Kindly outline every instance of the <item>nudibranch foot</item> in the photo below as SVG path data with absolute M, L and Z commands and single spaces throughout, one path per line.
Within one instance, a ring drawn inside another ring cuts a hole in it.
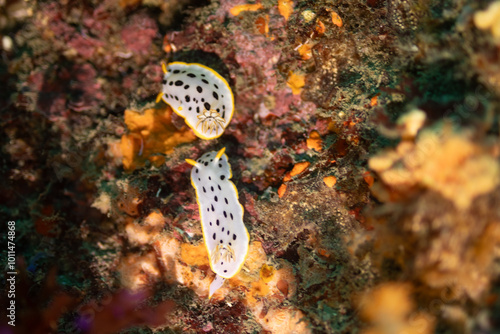
M 210 285 L 209 290 L 209 300 L 217 290 L 222 287 L 225 282 L 225 279 L 222 277 L 218 275 L 216 275 L 216 276 Z

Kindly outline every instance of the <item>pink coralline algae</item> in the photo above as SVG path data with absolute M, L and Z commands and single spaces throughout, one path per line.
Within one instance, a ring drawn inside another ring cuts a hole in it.
M 121 37 L 127 48 L 133 52 L 143 54 L 147 54 L 150 50 L 151 45 L 153 40 L 158 32 L 158 28 L 156 22 L 151 18 L 145 15 L 136 15 L 131 18 L 129 23 L 124 27 L 121 33 Z
M 86 60 L 91 59 L 96 51 L 96 49 L 105 45 L 105 43 L 94 38 L 88 36 L 84 36 L 77 34 L 72 37 L 68 42 L 68 46 L 69 46 L 76 51 L 76 53 Z
M 97 71 L 89 64 L 88 63 L 81 65 L 75 65 L 72 72 L 72 81 L 69 88 L 74 92 L 76 96 L 70 99 L 69 106 L 75 111 L 80 111 L 89 110 L 97 107 L 100 102 L 104 100 L 104 95 L 101 89 L 101 85 L 97 79 Z

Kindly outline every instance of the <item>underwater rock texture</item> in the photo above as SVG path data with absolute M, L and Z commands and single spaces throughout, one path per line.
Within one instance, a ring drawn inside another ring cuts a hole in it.
M 191 0 L 20 1 L 0 1 L 1 64 L 0 119 L 5 135 L 0 138 L 2 187 L 0 205 L 5 221 L 15 221 L 16 293 L 16 328 L 3 316 L 0 321 L 2 333 L 80 332 L 85 333 L 477 333 L 500 331 L 500 51 L 500 1 L 350 0 L 317 1 L 267 0 L 247 3 L 242 0 Z M 184 161 L 225 146 L 250 236 L 249 253 L 243 268 L 208 300 L 208 288 L 214 277 L 203 240 L 195 192 L 189 179 L 190 165 Z M 197 62 L 214 69 L 229 82 L 235 97 L 235 114 L 221 137 L 211 141 L 200 140 L 164 102 L 154 102 L 162 87 L 162 61 Z M 8 260 L 8 233 L 0 233 L 2 261 Z M 8 285 L 2 285 L 1 305 L 9 304 Z

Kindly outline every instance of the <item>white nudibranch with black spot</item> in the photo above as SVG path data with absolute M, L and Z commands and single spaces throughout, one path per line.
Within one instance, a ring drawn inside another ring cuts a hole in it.
M 185 159 L 189 164 L 193 165 L 191 172 L 191 182 L 196 191 L 197 200 L 199 207 L 204 240 L 209 256 L 209 262 L 212 270 L 217 276 L 211 284 L 209 297 L 224 284 L 225 279 L 231 278 L 239 272 L 245 261 L 249 248 L 249 234 L 243 222 L 243 208 L 238 199 L 238 192 L 234 183 L 230 180 L 233 174 L 223 147 L 219 152 L 213 151 L 206 153 L 197 160 Z
M 221 136 L 233 116 L 234 108 L 234 98 L 230 86 L 224 78 L 213 70 L 203 65 L 195 63 L 173 62 L 166 65 L 162 64 L 164 74 L 163 83 L 163 87 L 157 98 L 158 103 L 162 98 L 165 103 L 169 104 L 178 115 L 184 118 L 187 125 L 191 128 L 197 136 L 203 139 L 213 139 Z

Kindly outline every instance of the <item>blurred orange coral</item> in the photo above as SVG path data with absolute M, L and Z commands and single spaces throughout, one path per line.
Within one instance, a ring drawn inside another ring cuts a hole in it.
M 264 329 L 272 333 L 289 334 L 293 334 L 297 333 L 306 334 L 312 332 L 307 323 L 304 319 L 304 314 L 299 310 L 293 307 L 272 307 L 267 313 L 264 318 L 260 322 Z
M 154 252 L 149 252 L 144 255 L 132 254 L 122 258 L 118 267 L 118 271 L 120 274 L 120 280 L 122 285 L 128 289 L 135 291 L 145 288 L 155 281 L 160 278 L 160 273 Z
M 131 222 L 126 225 L 125 228 L 129 241 L 139 244 L 146 244 L 152 242 L 155 238 L 161 231 L 163 227 L 165 219 L 161 213 L 157 211 L 152 211 L 147 217 L 143 219 L 142 224 L 138 224 L 135 222 Z
M 486 149 L 477 145 L 466 135 L 452 133 L 450 129 L 445 128 L 442 132 L 426 131 L 419 135 L 416 143 L 405 141 L 401 142 L 396 148 L 371 158 L 369 162 L 370 168 L 379 174 L 381 181 L 392 191 L 385 191 L 379 187 L 373 189 L 376 196 L 383 201 L 388 201 L 394 199 L 394 195 L 405 197 L 413 193 L 410 189 L 426 188 L 437 192 L 455 204 L 458 209 L 466 210 L 474 199 L 479 196 L 490 192 L 500 184 L 500 166 L 497 160 L 487 153 Z
M 434 329 L 434 318 L 430 315 L 424 312 L 415 311 L 415 305 L 411 297 L 412 288 L 410 284 L 396 283 L 385 283 L 362 295 L 360 300 L 361 318 L 369 324 L 369 328 L 364 330 L 362 334 L 375 334 L 396 333 L 419 334 L 432 333 Z
M 128 181 L 121 181 L 117 183 L 120 192 L 116 199 L 116 205 L 120 212 L 122 212 L 129 216 L 134 217 L 139 216 L 139 206 L 142 202 L 139 191 L 135 186 L 130 185 Z M 107 206 L 112 204 L 110 203 L 101 202 L 104 212 L 105 212 L 111 208 Z M 105 200 L 106 196 L 104 193 L 104 197 L 100 199 Z M 109 196 L 107 196 L 107 200 L 109 200 Z
M 440 131 L 425 130 L 418 135 L 415 141 L 404 140 L 394 149 L 378 155 L 369 160 L 369 167 L 376 172 L 379 178 L 370 189 L 381 200 L 388 203 L 374 213 L 375 225 L 374 248 L 372 254 L 375 265 L 379 267 L 384 275 L 391 276 L 397 274 L 406 279 L 424 284 L 421 295 L 431 296 L 447 289 L 451 291 L 455 301 L 463 301 L 466 297 L 477 303 L 482 301 L 493 277 L 498 276 L 498 270 L 492 265 L 498 256 L 496 250 L 500 245 L 500 216 L 496 207 L 500 200 L 499 163 L 495 156 L 497 148 L 490 138 L 481 139 L 480 135 L 473 136 L 465 131 L 453 132 L 446 126 Z M 398 268 L 395 272 L 390 272 L 389 267 Z

